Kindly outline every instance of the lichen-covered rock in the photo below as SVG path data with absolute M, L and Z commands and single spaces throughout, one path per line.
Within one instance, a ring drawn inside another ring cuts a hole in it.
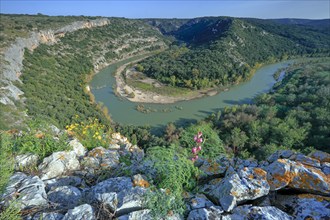
M 108 150 L 102 147 L 99 147 L 95 148 L 88 153 L 88 156 L 93 158 L 97 159 L 99 163 L 102 168 L 107 168 L 116 167 L 119 163 L 119 155 L 118 151 L 112 150 Z
M 320 161 L 316 159 L 309 157 L 306 156 L 300 153 L 295 155 L 291 158 L 290 159 L 295 161 L 298 162 L 302 163 L 302 164 L 315 167 L 320 168 Z
M 279 159 L 285 159 L 289 158 L 294 155 L 294 152 L 290 150 L 279 150 L 281 151 L 276 151 L 275 153 L 270 156 L 269 157 L 267 160 L 269 163 L 273 163 L 273 162 L 278 160 Z
M 284 212 L 272 206 L 261 207 L 249 205 L 245 205 L 237 207 L 232 211 L 232 214 L 230 214 L 222 216 L 222 220 L 233 220 L 250 219 L 271 220 L 292 220 L 293 218 Z
M 87 186 L 84 180 L 81 178 L 77 176 L 63 176 L 63 177 L 46 180 L 44 182 L 46 186 L 46 191 L 62 186 L 70 186 L 86 188 Z
M 79 170 L 80 166 L 79 162 L 76 157 L 76 154 L 72 151 L 68 152 L 62 151 L 60 152 L 56 152 L 51 155 L 51 156 L 44 158 L 43 162 L 38 167 L 41 172 L 41 179 L 44 180 L 60 176 L 70 171 Z
M 192 197 L 189 201 L 189 205 L 191 210 L 196 209 L 204 208 L 208 208 L 212 206 L 215 206 L 205 195 L 201 194 L 196 194 L 196 195 Z
M 92 207 L 88 204 L 84 204 L 79 206 L 78 206 L 73 209 L 68 210 L 68 211 L 65 215 L 62 220 L 96 220 L 95 213 Z
M 260 168 L 251 168 L 245 167 L 245 168 L 237 172 L 232 169 L 228 169 L 227 172 L 226 177 L 215 185 L 211 185 L 209 190 L 205 192 L 214 200 L 218 200 L 222 207 L 226 212 L 230 211 L 238 204 L 247 200 L 252 200 L 263 196 L 268 194 L 269 190 L 269 186 L 266 177 L 266 172 Z
M 322 168 L 322 172 L 329 178 L 330 178 L 330 163 L 326 162 L 325 162 L 321 164 Z
M 322 171 L 322 170 L 314 167 L 305 165 L 298 162 L 291 161 L 286 159 L 279 159 L 273 163 L 268 166 L 267 171 L 268 172 L 267 177 L 271 190 L 277 190 L 282 188 L 287 187 L 307 192 L 323 195 L 328 195 L 330 192 L 330 180 Z
M 17 171 L 24 170 L 26 168 L 34 168 L 32 167 L 37 166 L 38 158 L 38 156 L 34 154 L 30 153 L 26 153 L 28 154 L 18 155 L 15 158 L 15 170 Z
M 223 158 L 220 159 L 215 161 L 207 160 L 203 160 L 203 162 L 199 169 L 201 172 L 200 176 L 199 174 L 199 179 L 207 179 L 205 180 L 212 178 L 222 177 L 225 175 L 227 168 L 231 165 L 229 159 L 226 160 Z
M 79 157 L 85 156 L 86 152 L 87 154 L 87 149 L 76 139 L 74 139 L 70 141 L 69 144 L 71 146 L 73 151 L 74 151 L 78 158 Z
M 143 209 L 143 201 L 145 200 L 144 196 L 147 191 L 145 188 L 139 187 L 135 187 L 129 190 L 124 190 L 118 193 L 118 204 L 117 208 L 116 213 L 118 216 L 122 215 L 127 214 L 133 211 L 137 211 Z
M 191 220 L 222 220 L 221 215 L 223 212 L 222 208 L 217 206 L 212 206 L 208 208 L 205 208 L 195 209 L 190 212 L 188 218 L 186 219 Z
M 276 204 L 290 214 L 296 219 L 328 219 L 330 215 L 330 198 L 322 196 L 309 194 L 300 194 L 298 195 L 277 195 L 276 200 Z
M 82 194 L 78 188 L 71 186 L 61 186 L 51 190 L 47 195 L 50 202 L 54 203 L 53 205 L 59 208 L 61 208 L 68 209 L 73 208 L 78 205 L 81 199 L 82 195 Z
M 38 213 L 32 216 L 30 216 L 24 219 L 27 220 L 41 220 L 39 219 L 46 220 L 62 220 L 64 216 L 65 215 L 58 213 L 54 212 L 51 212 L 47 213 Z
M 325 152 L 320 151 L 316 151 L 314 152 L 310 154 L 309 153 L 309 157 L 311 157 L 320 161 L 321 162 L 326 162 L 330 163 L 330 154 Z
M 148 181 L 147 181 L 145 177 L 144 177 L 140 174 L 136 174 L 138 175 L 134 175 L 132 178 L 133 186 L 137 186 L 141 187 L 146 188 L 150 187 L 150 185 Z
M 12 199 L 16 199 L 17 203 L 21 209 L 27 209 L 35 207 L 47 207 L 48 205 L 47 196 L 45 190 L 45 186 L 42 180 L 37 176 L 28 176 L 22 173 L 17 172 L 10 179 L 4 193 L 1 198 L 3 204 L 8 206 L 8 202 L 12 200 Z
M 270 190 L 274 191 L 285 187 L 291 182 L 291 165 L 292 161 L 288 160 L 279 159 L 271 164 L 266 168 L 267 174 L 267 179 L 270 186 Z

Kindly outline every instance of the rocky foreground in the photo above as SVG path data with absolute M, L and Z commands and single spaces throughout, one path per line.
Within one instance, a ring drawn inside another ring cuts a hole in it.
M 32 154 L 20 155 L 16 157 L 16 173 L 11 177 L 5 192 L 1 197 L 1 206 L 7 207 L 11 201 L 15 200 L 15 204 L 20 207 L 23 219 L 67 220 L 117 219 L 154 219 L 149 210 L 144 207 L 147 193 L 152 193 L 149 183 L 154 171 L 152 162 L 144 160 L 144 152 L 118 133 L 113 133 L 112 142 L 107 149 L 99 147 L 87 152 L 85 147 L 75 139 L 70 141 L 71 151 L 55 152 L 38 164 L 38 157 Z M 287 150 L 278 152 L 269 157 L 267 161 L 259 162 L 251 160 L 231 159 L 221 156 L 214 161 L 199 159 L 194 163 L 200 170 L 198 194 L 188 192 L 184 195 L 188 212 L 185 217 L 169 211 L 167 219 L 248 219 L 330 219 L 330 155 L 319 151 L 307 156 Z

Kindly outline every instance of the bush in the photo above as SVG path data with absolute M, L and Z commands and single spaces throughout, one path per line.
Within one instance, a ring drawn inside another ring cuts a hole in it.
M 212 128 L 210 123 L 202 122 L 199 124 L 193 125 L 189 127 L 182 132 L 180 140 L 180 144 L 184 147 L 188 148 L 189 150 L 195 145 L 196 145 L 193 139 L 194 135 L 196 135 L 200 130 L 203 134 L 204 141 L 203 145 L 203 149 L 200 154 L 206 158 L 210 158 L 211 159 L 225 153 L 225 149 L 224 149 L 222 141 L 219 137 L 216 131 Z
M 147 156 L 145 160 L 154 162 L 154 167 L 156 174 L 153 178 L 154 183 L 158 188 L 164 190 L 156 190 L 156 192 L 146 196 L 146 207 L 152 210 L 151 212 L 156 218 L 164 217 L 172 212 L 181 214 L 185 211 L 185 206 L 182 195 L 185 191 L 190 191 L 194 189 L 197 183 L 196 178 L 198 174 L 198 170 L 188 156 L 187 150 L 174 145 L 172 145 L 168 148 L 160 147 L 152 147 L 147 150 Z

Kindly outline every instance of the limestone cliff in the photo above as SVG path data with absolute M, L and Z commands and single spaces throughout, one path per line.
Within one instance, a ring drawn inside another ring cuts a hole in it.
M 104 26 L 110 24 L 110 19 L 103 18 L 89 21 L 78 21 L 71 24 L 63 27 L 56 30 L 48 30 L 37 32 L 32 32 L 28 38 L 18 38 L 5 52 L 3 56 L 4 58 L 2 66 L 1 64 L 0 77 L 1 88 L 0 93 L 0 103 L 7 105 L 14 105 L 14 100 L 19 100 L 19 96 L 23 94 L 21 90 L 14 85 L 15 80 L 16 81 L 20 82 L 19 77 L 21 73 L 23 66 L 23 58 L 25 49 L 34 50 L 40 44 L 51 44 L 56 43 L 59 38 L 65 36 L 66 33 L 76 31 L 80 29 L 86 29 L 95 27 Z

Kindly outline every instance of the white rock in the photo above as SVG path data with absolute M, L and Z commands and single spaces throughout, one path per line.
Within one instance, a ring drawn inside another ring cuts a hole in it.
M 87 149 L 76 139 L 74 139 L 70 141 L 69 144 L 70 145 L 77 156 L 78 157 L 86 156 L 84 155 L 87 153 Z
M 45 190 L 45 186 L 38 176 L 27 176 L 21 173 L 15 173 L 10 179 L 3 195 L 2 196 L 3 203 L 6 205 L 10 200 L 15 199 L 19 205 L 20 209 L 27 209 L 35 207 L 47 207 L 48 205 L 47 196 Z
M 68 152 L 63 151 L 59 152 L 54 152 L 51 156 L 44 158 L 43 162 L 38 167 L 42 174 L 41 175 L 41 179 L 44 180 L 60 176 L 66 173 L 66 172 L 78 170 L 80 169 L 80 165 L 79 162 L 76 157 L 76 154 L 72 151 Z
M 34 168 L 32 167 L 37 166 L 38 158 L 38 156 L 34 154 L 30 153 L 26 153 L 28 154 L 18 155 L 15 158 L 15 169 L 16 171 L 23 170 L 26 168 Z

